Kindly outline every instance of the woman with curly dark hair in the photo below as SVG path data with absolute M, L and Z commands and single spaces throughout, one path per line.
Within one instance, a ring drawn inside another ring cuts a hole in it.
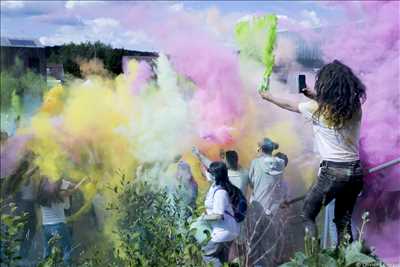
M 322 206 L 327 204 L 334 199 L 336 200 L 335 209 L 335 222 L 337 229 L 338 240 L 343 241 L 345 234 L 349 235 L 352 242 L 351 223 L 351 217 L 357 197 L 363 186 L 363 173 L 359 158 L 359 136 L 362 113 L 361 106 L 366 97 L 365 86 L 349 67 L 336 60 L 320 68 L 317 74 L 315 86 L 315 91 L 307 88 L 303 93 L 313 101 L 302 103 L 298 103 L 273 96 L 270 92 L 259 92 L 262 98 L 284 109 L 301 114 L 313 123 L 313 129 L 316 148 L 321 156 L 321 160 L 318 178 L 307 194 L 303 208 L 303 214 L 306 230 L 312 236 L 317 237 L 317 231 L 315 220 Z

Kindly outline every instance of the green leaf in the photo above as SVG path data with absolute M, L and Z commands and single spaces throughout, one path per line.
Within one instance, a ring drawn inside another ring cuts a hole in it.
M 350 266 L 355 263 L 365 264 L 369 264 L 375 262 L 375 259 L 362 253 L 361 252 L 362 246 L 361 242 L 357 241 L 349 245 L 345 250 L 345 258 L 346 266 Z
M 328 267 L 337 267 L 338 265 L 335 259 L 330 256 L 326 254 L 321 254 L 323 253 L 319 254 L 319 264 L 320 262 L 321 266 Z

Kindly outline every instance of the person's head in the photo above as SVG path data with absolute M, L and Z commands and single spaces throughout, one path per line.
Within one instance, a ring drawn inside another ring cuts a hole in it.
M 51 206 L 52 203 L 63 201 L 60 195 L 61 189 L 62 180 L 59 180 L 55 182 L 51 181 L 48 177 L 44 176 L 41 180 L 39 185 L 38 196 L 38 201 L 41 206 Z
M 222 187 L 225 191 L 226 190 L 230 199 L 231 203 L 235 205 L 239 200 L 239 196 L 240 190 L 231 183 L 228 176 L 228 171 L 227 167 L 225 163 L 220 161 L 216 161 L 211 163 L 208 169 L 208 172 L 213 176 L 215 180 L 215 184 Z
M 288 159 L 287 155 L 281 152 L 277 152 L 275 155 L 275 157 L 277 157 L 283 160 L 284 160 L 285 164 L 286 167 L 288 164 Z
M 352 119 L 355 114 L 358 114 L 361 108 L 361 104 L 366 98 L 366 89 L 364 85 L 356 75 L 352 71 L 349 67 L 337 60 L 323 66 L 317 73 L 315 86 L 316 94 L 316 100 L 318 103 L 318 108 L 314 114 L 315 118 L 319 120 L 321 116 L 328 122 L 330 126 L 336 129 L 342 128 L 348 121 Z
M 238 165 L 238 161 L 239 159 L 238 154 L 237 152 L 233 150 L 230 150 L 225 152 L 225 160 L 228 169 L 237 170 L 239 168 Z
M 273 151 L 279 148 L 279 144 L 276 143 L 271 140 L 272 139 L 267 138 L 263 138 L 258 144 L 258 150 L 265 154 L 270 155 L 271 155 Z
M 208 171 L 214 178 L 216 185 L 221 185 L 221 186 L 229 182 L 228 173 L 227 167 L 225 163 L 221 161 L 217 161 L 211 163 L 208 169 Z
M 182 158 L 182 155 L 178 154 L 176 155 L 175 156 L 173 160 L 174 163 L 178 163 Z

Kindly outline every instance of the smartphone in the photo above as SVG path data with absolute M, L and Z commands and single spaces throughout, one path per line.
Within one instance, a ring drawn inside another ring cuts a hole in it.
M 307 88 L 306 81 L 306 76 L 304 74 L 300 74 L 299 76 L 298 74 L 298 79 L 299 93 L 303 93 L 304 89 Z

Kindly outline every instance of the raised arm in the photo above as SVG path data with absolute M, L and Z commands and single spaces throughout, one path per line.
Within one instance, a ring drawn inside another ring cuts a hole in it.
M 208 169 L 212 162 L 212 161 L 203 154 L 197 147 L 193 147 L 192 149 L 192 153 L 198 158 L 203 166 Z
M 298 108 L 299 102 L 297 101 L 286 99 L 274 96 L 269 92 L 267 91 L 265 92 L 259 92 L 259 93 L 261 97 L 269 102 L 270 102 L 281 108 L 294 112 L 300 113 L 299 109 Z

